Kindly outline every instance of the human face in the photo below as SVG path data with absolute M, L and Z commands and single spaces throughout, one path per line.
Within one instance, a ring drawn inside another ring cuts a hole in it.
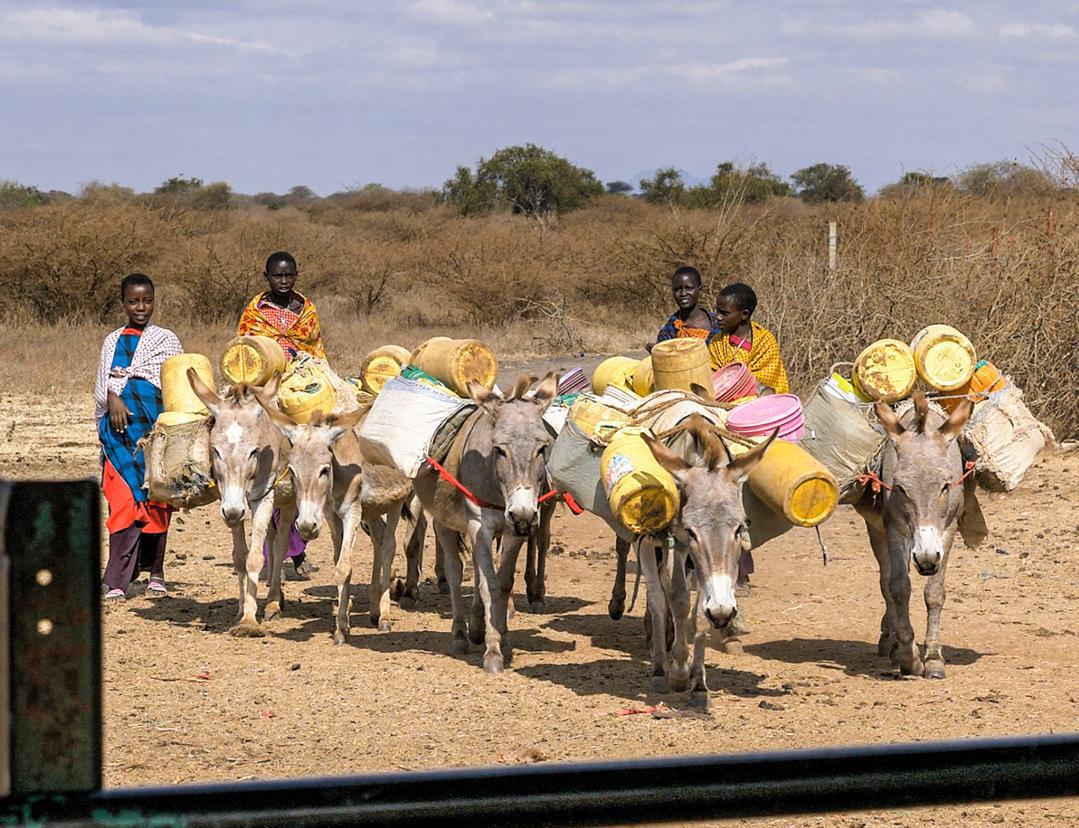
M 149 285 L 131 285 L 126 288 L 122 301 L 123 307 L 128 318 L 129 324 L 138 327 L 144 327 L 150 320 L 153 314 L 154 306 L 154 291 Z
M 277 261 L 265 274 L 271 293 L 283 298 L 291 295 L 298 275 L 295 265 L 285 261 Z
M 701 290 L 701 286 L 691 274 L 680 274 L 672 280 L 672 290 L 674 301 L 679 309 L 685 311 L 692 310 L 698 303 Z
M 716 307 L 716 314 L 720 325 L 724 333 L 729 335 L 736 332 L 740 326 L 748 320 L 749 314 L 738 306 L 736 302 L 729 296 L 721 295 L 717 298 Z

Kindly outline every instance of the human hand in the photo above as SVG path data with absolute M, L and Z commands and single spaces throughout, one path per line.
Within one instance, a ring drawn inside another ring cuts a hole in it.
M 118 432 L 123 433 L 130 421 L 130 412 L 120 397 L 113 392 L 109 391 L 107 400 L 108 415 L 112 428 Z

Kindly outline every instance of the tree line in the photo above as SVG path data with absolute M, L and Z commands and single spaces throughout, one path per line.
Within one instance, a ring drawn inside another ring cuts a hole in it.
M 337 204 L 362 210 L 420 209 L 444 202 L 467 216 L 501 210 L 538 218 L 575 210 L 591 199 L 605 195 L 638 198 L 656 204 L 708 209 L 736 203 L 756 204 L 775 198 L 796 198 L 808 204 L 864 201 L 867 194 L 846 165 L 819 162 L 796 171 L 785 180 L 762 162 L 743 164 L 730 160 L 720 162 L 708 182 L 690 186 L 676 167 L 665 167 L 635 185 L 620 180 L 601 182 L 593 172 L 535 144 L 502 148 L 472 167 L 461 165 L 440 189 L 394 190 L 373 182 L 321 197 L 306 185 L 296 185 L 284 193 L 263 192 L 252 195 L 236 194 L 227 182 L 210 182 L 181 174 L 167 179 L 151 193 L 137 195 L 131 188 L 94 181 L 84 186 L 77 196 L 61 191 L 46 191 L 14 181 L 0 181 L 0 209 L 15 209 L 75 201 L 102 204 L 138 202 L 211 211 L 251 205 L 277 211 L 290 206 L 313 209 L 322 204 Z M 910 171 L 878 191 L 877 198 L 899 198 L 930 187 L 981 197 L 1043 197 L 1079 188 L 1079 158 L 1063 148 L 1053 151 L 1054 170 L 1008 161 L 975 164 L 950 177 Z

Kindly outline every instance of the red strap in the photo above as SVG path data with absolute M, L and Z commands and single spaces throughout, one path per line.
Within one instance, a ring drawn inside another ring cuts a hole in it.
M 504 507 L 481 499 L 472 492 L 441 464 L 433 457 L 428 456 L 427 461 L 439 474 L 441 479 L 457 488 L 470 502 L 479 507 L 502 511 Z M 574 515 L 579 515 L 584 511 L 576 502 L 569 493 L 560 493 L 556 490 L 551 490 L 539 498 L 537 502 L 542 503 L 552 498 L 560 496 Z
M 892 487 L 882 481 L 876 473 L 871 471 L 866 472 L 857 478 L 858 482 L 863 485 L 870 484 L 873 492 L 878 495 L 882 490 L 892 491 Z
M 953 488 L 954 488 L 960 485 L 975 472 L 976 464 L 974 461 L 966 461 L 964 468 L 964 474 L 957 480 L 948 484 Z

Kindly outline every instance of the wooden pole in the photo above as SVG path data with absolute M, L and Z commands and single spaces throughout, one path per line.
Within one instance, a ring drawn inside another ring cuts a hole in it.
M 828 231 L 829 229 L 828 244 L 828 266 L 830 271 L 835 271 L 837 266 L 837 221 L 829 221 Z
M 1054 234 L 1054 218 L 1053 209 L 1051 205 L 1047 211 L 1047 234 L 1049 238 L 1052 238 Z

